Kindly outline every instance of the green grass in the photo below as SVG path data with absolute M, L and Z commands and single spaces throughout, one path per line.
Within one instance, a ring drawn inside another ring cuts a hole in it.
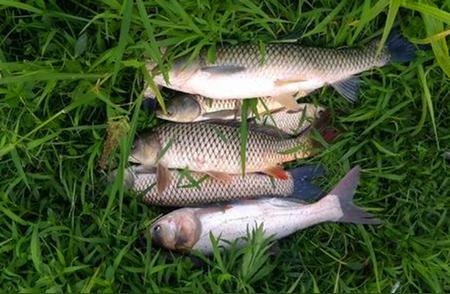
M 450 5 L 448 1 L 344 1 L 330 0 L 308 1 L 213 1 L 133 0 L 73 1 L 0 1 L 0 223 L 0 290 L 12 292 L 124 292 L 235 291 L 320 292 L 435 292 L 450 291 L 450 166 L 444 155 L 450 148 L 450 62 L 448 44 Z M 299 39 L 303 44 L 334 47 L 361 44 L 377 36 L 385 39 L 394 22 L 399 23 L 405 36 L 421 44 L 431 44 L 433 50 L 421 51 L 411 64 L 395 64 L 363 73 L 360 102 L 350 105 L 329 86 L 304 99 L 322 104 L 332 111 L 334 124 L 344 131 L 342 137 L 310 162 L 321 162 L 328 167 L 328 176 L 322 183 L 328 190 L 352 166 L 359 164 L 364 168 L 355 202 L 371 210 L 386 222 L 380 226 L 323 224 L 298 233 L 269 248 L 257 232 L 250 247 L 196 260 L 154 248 L 149 241 L 141 240 L 142 231 L 151 220 L 167 210 L 146 206 L 125 191 L 120 182 L 110 183 L 98 164 L 103 148 L 112 152 L 107 161 L 111 168 L 124 167 L 135 132 L 157 124 L 156 118 L 141 111 L 144 84 L 152 79 L 145 73 L 144 60 L 149 58 L 166 67 L 179 55 L 197 55 L 201 48 L 208 47 L 212 57 L 217 43 L 255 42 L 262 45 L 276 39 Z M 104 145 L 108 125 L 120 127 L 127 134 Z M 159 55 L 158 47 L 170 48 L 164 56 Z

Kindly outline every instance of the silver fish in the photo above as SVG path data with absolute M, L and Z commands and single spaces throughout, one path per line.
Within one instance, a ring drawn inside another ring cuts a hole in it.
M 242 203 L 206 207 L 178 209 L 160 218 L 150 227 L 149 234 L 155 243 L 170 250 L 181 251 L 197 250 L 209 255 L 213 250 L 210 238 L 210 233 L 219 241 L 219 246 L 227 249 L 232 241 L 237 241 L 238 246 L 245 246 L 247 232 L 263 224 L 264 232 L 266 237 L 274 235 L 277 240 L 295 232 L 323 222 L 336 222 L 366 224 L 378 224 L 382 222 L 353 204 L 352 200 L 359 180 L 360 168 L 355 166 L 332 191 L 320 200 L 312 204 L 306 204 L 283 199 L 275 198 L 252 200 L 248 200 Z
M 209 178 L 203 174 L 185 171 L 170 171 L 172 179 L 174 179 L 162 193 L 158 192 L 156 186 L 157 176 L 154 170 L 147 170 L 141 166 L 135 167 L 131 167 L 125 171 L 125 184 L 135 192 L 142 196 L 143 201 L 148 204 L 162 206 L 188 206 L 241 199 L 249 199 L 265 197 L 293 197 L 304 200 L 308 200 L 315 199 L 322 195 L 322 191 L 309 181 L 315 178 L 323 175 L 323 169 L 319 166 L 312 165 L 296 168 L 288 171 L 288 179 L 285 180 L 275 179 L 263 174 L 249 174 L 244 177 L 235 174 L 228 183 L 213 178 Z
M 156 113 L 159 118 L 171 121 L 184 123 L 189 122 L 197 122 L 211 120 L 240 120 L 240 113 L 242 100 L 237 99 L 221 100 L 210 99 L 199 95 L 194 95 L 183 93 L 179 93 L 168 101 L 166 105 L 167 109 L 166 114 L 161 110 L 157 110 Z M 316 119 L 326 110 L 322 107 L 305 103 L 298 105 L 298 110 L 287 110 L 280 104 L 274 100 L 269 98 L 261 98 L 257 105 L 257 111 L 260 117 L 254 119 L 255 124 L 274 126 L 286 133 L 292 135 L 297 135 L 307 128 Z M 248 114 L 250 118 L 255 117 L 252 112 Z
M 305 47 L 301 45 L 292 43 L 276 43 L 267 45 L 263 55 L 258 45 L 242 44 L 234 46 L 225 46 L 217 48 L 215 62 L 208 62 L 206 51 L 202 52 L 193 62 L 188 62 L 186 58 L 177 59 L 168 74 L 167 82 L 161 73 L 153 77 L 156 84 L 186 93 L 195 94 L 216 99 L 244 99 L 256 97 L 271 97 L 290 109 L 297 109 L 297 104 L 294 98 L 299 91 L 312 91 L 326 85 L 331 85 L 348 100 L 355 101 L 359 87 L 359 80 L 355 75 L 375 67 L 381 67 L 392 61 L 398 61 L 402 62 L 412 60 L 415 55 L 415 47 L 408 41 L 402 37 L 398 30 L 393 30 L 380 54 L 376 54 L 378 41 L 372 42 L 361 48 L 342 48 L 338 49 Z M 149 61 L 146 68 L 153 70 L 155 65 Z
M 210 120 L 240 120 L 240 112 L 242 104 L 242 100 L 238 99 L 232 99 L 220 100 L 212 99 L 198 95 L 194 95 L 183 93 L 179 93 L 168 100 L 166 104 L 167 109 L 167 113 L 165 113 L 161 110 L 157 110 L 156 113 L 159 118 L 175 122 L 196 122 Z M 259 114 L 267 112 L 271 112 L 283 109 L 284 107 L 275 100 L 268 98 L 261 98 L 257 105 L 257 110 Z M 251 112 L 249 116 L 254 116 Z

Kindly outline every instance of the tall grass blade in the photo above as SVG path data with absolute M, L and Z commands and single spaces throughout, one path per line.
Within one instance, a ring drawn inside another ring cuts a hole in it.
M 250 102 L 246 100 L 243 100 L 241 110 L 240 136 L 240 151 L 241 167 L 241 171 L 243 176 L 245 175 L 246 165 L 246 152 L 247 148 L 248 130 L 248 121 L 247 121 L 249 109 L 249 104 Z

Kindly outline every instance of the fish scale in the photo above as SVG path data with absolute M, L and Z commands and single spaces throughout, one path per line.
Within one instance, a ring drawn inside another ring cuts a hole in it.
M 268 114 L 264 115 L 261 115 L 259 119 L 254 120 L 259 124 L 267 126 L 273 126 L 289 134 L 297 135 L 304 131 L 311 125 L 313 121 L 319 114 L 315 113 L 315 109 L 314 108 L 310 110 L 306 105 L 301 111 L 293 113 L 283 110 Z
M 142 200 L 148 204 L 164 206 L 180 206 L 201 204 L 240 199 L 249 199 L 259 197 L 285 197 L 292 196 L 294 189 L 294 181 L 290 173 L 287 180 L 272 179 L 268 176 L 261 174 L 249 174 L 244 177 L 240 176 L 234 176 L 231 182 L 226 182 L 210 178 L 199 182 L 205 175 L 191 172 L 190 175 L 194 181 L 200 183 L 196 187 L 184 174 L 174 171 L 171 172 L 173 179 L 162 193 L 158 193 L 155 185 L 156 181 L 156 173 L 140 173 L 132 174 L 131 188 L 138 193 L 142 193 Z
M 219 100 L 207 98 L 200 95 L 196 95 L 195 98 L 204 109 L 206 112 L 210 112 L 219 111 L 226 109 L 240 109 L 242 104 L 242 100 L 237 99 L 233 99 Z M 270 98 L 260 98 L 260 102 L 256 105 L 259 113 L 264 112 L 266 108 L 275 110 L 283 108 L 279 103 Z M 299 97 L 306 96 L 306 93 L 301 95 L 296 95 Z
M 214 171 L 233 174 L 241 174 L 240 145 L 240 137 L 239 128 L 223 124 L 203 123 L 194 123 L 180 124 L 168 123 L 155 128 L 150 136 L 156 136 L 161 148 L 170 145 L 159 162 L 170 168 L 188 168 L 194 171 Z M 249 130 L 247 141 L 246 164 L 246 172 L 254 172 L 263 171 L 284 162 L 290 161 L 296 158 L 303 158 L 311 155 L 313 145 L 310 136 L 303 136 L 293 139 L 281 139 L 277 136 Z M 280 152 L 296 147 L 298 145 L 303 146 L 302 150 L 293 154 L 281 154 Z
M 374 54 L 376 49 L 374 43 L 363 49 L 356 48 L 346 49 L 336 49 L 305 47 L 295 44 L 267 44 L 264 63 L 259 60 L 261 55 L 258 46 L 254 45 L 242 45 L 218 48 L 214 65 L 231 65 L 245 66 L 248 74 L 259 76 L 268 74 L 273 77 L 278 78 L 291 74 L 294 75 L 299 73 L 307 78 L 327 78 L 340 76 L 344 73 L 347 75 L 361 71 L 361 68 L 367 69 L 375 65 L 381 66 L 389 61 L 389 54 L 384 50 L 377 56 Z M 266 70 L 270 67 L 270 71 Z

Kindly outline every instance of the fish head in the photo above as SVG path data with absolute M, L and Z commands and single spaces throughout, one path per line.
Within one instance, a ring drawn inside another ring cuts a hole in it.
M 149 62 L 146 63 L 146 67 L 148 71 L 152 73 L 152 77 L 155 84 L 167 87 L 176 90 L 187 92 L 187 84 L 194 74 L 199 71 L 201 67 L 199 60 L 195 60 L 191 61 L 186 58 L 182 57 L 177 59 L 173 62 L 172 67 L 168 71 L 163 73 L 161 69 L 157 67 L 155 63 Z
M 155 133 L 141 138 L 136 138 L 133 144 L 132 150 L 128 160 L 133 163 L 137 163 L 142 165 L 146 167 L 152 167 L 156 166 L 157 161 L 159 153 L 161 149 L 161 145 Z
M 200 69 L 200 64 L 198 60 L 191 61 L 186 58 L 177 58 L 174 62 L 171 68 L 167 73 L 167 81 L 165 80 L 164 75 L 160 74 L 153 79 L 157 84 L 164 85 L 167 87 L 184 92 L 189 92 L 189 82 L 195 73 L 196 74 Z
M 158 219 L 150 228 L 149 234 L 153 242 L 162 247 L 176 251 L 188 251 L 196 244 L 199 239 L 201 231 L 201 224 L 193 208 L 184 208 L 182 209 L 176 210 Z
M 161 110 L 157 110 L 157 116 L 160 118 L 176 122 L 192 122 L 196 120 L 201 114 L 202 110 L 200 105 L 194 96 L 187 94 L 181 94 L 171 98 L 167 104 L 167 113 L 165 113 Z

